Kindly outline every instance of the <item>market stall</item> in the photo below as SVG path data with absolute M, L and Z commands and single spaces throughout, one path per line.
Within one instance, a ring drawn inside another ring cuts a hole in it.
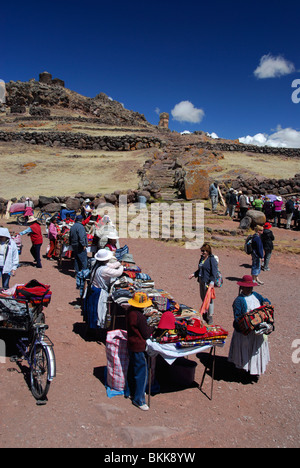
M 132 255 L 127 253 L 121 259 L 124 269 L 123 275 L 115 281 L 111 289 L 108 302 L 108 312 L 109 320 L 105 323 L 110 323 L 110 329 L 125 328 L 126 309 L 130 307 L 128 300 L 132 298 L 136 291 L 144 291 L 152 302 L 151 306 L 144 309 L 144 314 L 147 318 L 147 324 L 155 328 L 151 338 L 147 340 L 147 346 L 146 351 L 148 355 L 149 385 L 148 399 L 150 405 L 150 388 L 154 370 L 153 361 L 158 354 L 171 366 L 180 358 L 206 351 L 210 351 L 212 366 L 212 378 L 210 399 L 212 398 L 216 347 L 223 347 L 228 334 L 223 328 L 217 325 L 204 325 L 200 312 L 187 305 L 177 302 L 175 298 L 165 290 L 156 288 L 153 279 L 147 274 L 142 272 L 141 268 L 135 264 Z M 201 391 L 208 367 L 206 366 L 200 386 Z M 166 320 L 167 316 L 171 321 Z

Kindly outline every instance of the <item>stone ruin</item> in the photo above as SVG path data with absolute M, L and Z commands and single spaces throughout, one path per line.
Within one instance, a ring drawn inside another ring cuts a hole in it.
M 42 83 L 49 85 L 55 85 L 63 87 L 65 87 L 65 82 L 62 80 L 58 78 L 55 78 L 53 79 L 51 74 L 46 71 L 39 74 L 39 82 Z
M 160 120 L 158 126 L 161 128 L 167 128 L 168 130 L 169 124 L 169 114 L 164 112 L 160 114 Z

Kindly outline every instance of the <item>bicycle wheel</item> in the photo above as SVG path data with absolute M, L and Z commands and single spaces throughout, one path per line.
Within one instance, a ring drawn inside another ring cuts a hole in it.
M 27 221 L 24 215 L 21 215 L 17 216 L 17 223 L 20 225 L 24 225 L 28 222 Z
M 50 375 L 50 359 L 49 355 L 48 348 L 42 344 L 38 344 L 32 348 L 30 355 L 30 375 L 31 391 L 33 395 L 37 400 L 41 400 L 45 399 L 49 389 L 51 381 L 49 377 Z
M 47 213 L 43 213 L 38 217 L 38 221 L 42 223 L 40 224 L 46 225 L 46 223 L 47 219 L 51 217 L 51 214 Z

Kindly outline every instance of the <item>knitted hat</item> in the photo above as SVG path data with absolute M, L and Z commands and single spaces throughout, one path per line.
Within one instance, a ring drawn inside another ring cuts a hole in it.
M 173 313 L 169 311 L 167 311 L 163 313 L 158 325 L 158 328 L 161 329 L 175 329 L 175 317 Z

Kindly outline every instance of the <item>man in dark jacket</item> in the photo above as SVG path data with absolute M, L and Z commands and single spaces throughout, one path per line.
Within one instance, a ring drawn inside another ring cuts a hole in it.
M 143 314 L 143 309 L 152 305 L 152 301 L 147 296 L 144 292 L 136 292 L 133 298 L 128 300 L 128 302 L 131 306 L 126 315 L 128 339 L 129 365 L 127 379 L 127 383 L 125 391 L 125 397 L 132 396 L 132 403 L 140 409 L 144 411 L 148 410 L 149 408 L 145 401 L 145 392 L 147 383 L 148 373 L 147 359 L 145 355 L 146 345 L 146 340 L 151 337 L 152 328 L 148 326 L 146 318 Z
M 69 242 L 74 254 L 74 266 L 76 273 L 88 268 L 87 267 L 87 250 L 88 245 L 87 236 L 86 230 L 82 224 L 83 217 L 80 215 L 75 218 L 75 224 L 71 227 L 69 235 Z
M 261 235 L 261 239 L 263 244 L 264 254 L 264 265 L 262 266 L 262 270 L 266 271 L 270 270 L 269 266 L 269 262 L 271 257 L 272 251 L 274 247 L 273 245 L 273 241 L 275 240 L 273 233 L 271 230 L 272 225 L 268 222 L 267 221 L 264 225 L 264 229 L 262 234 Z

